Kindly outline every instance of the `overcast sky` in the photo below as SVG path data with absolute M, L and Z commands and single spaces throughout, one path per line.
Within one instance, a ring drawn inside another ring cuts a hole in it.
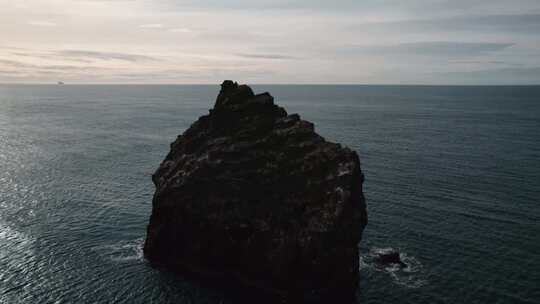
M 325 0 L 262 0 L 0 0 L 0 83 L 53 83 L 60 80 L 70 83 L 217 83 L 227 78 L 246 83 L 340 83 L 363 84 L 540 84 L 540 0 Z

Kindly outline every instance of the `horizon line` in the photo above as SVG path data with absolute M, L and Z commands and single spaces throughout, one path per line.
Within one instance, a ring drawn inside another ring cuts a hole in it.
M 408 84 L 392 83 L 316 83 L 251 83 L 247 82 L 241 84 L 254 85 L 269 85 L 292 86 L 371 86 L 482 86 L 486 87 L 493 86 L 540 86 L 540 83 L 534 84 L 443 84 L 445 83 L 437 84 L 432 84 L 412 83 Z M 0 85 L 32 85 L 55 86 L 89 86 L 93 85 L 110 86 L 136 86 L 140 85 L 153 86 L 210 86 L 219 85 L 222 83 L 145 83 L 63 83 L 63 84 L 44 82 L 8 82 L 4 83 L 0 82 Z

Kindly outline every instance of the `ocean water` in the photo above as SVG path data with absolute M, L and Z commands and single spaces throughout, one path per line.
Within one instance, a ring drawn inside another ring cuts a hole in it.
M 369 222 L 360 245 L 361 282 L 359 296 L 360 303 L 540 303 L 540 87 L 376 86 L 292 86 L 253 86 L 256 92 L 270 91 L 279 104 L 315 123 L 317 131 L 327 139 L 345 144 L 359 152 L 366 179 L 365 190 L 368 206 Z M 142 257 L 142 245 L 154 190 L 150 176 L 169 150 L 169 143 L 212 106 L 219 86 L 29 86 L 1 85 L 0 93 L 0 303 L 235 303 L 217 291 L 211 290 L 172 274 L 152 269 Z M 385 248 L 398 248 L 408 267 L 403 269 L 375 267 L 372 256 Z

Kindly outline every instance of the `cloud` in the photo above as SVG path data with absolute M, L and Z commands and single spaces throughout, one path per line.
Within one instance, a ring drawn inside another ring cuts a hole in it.
M 463 60 L 450 60 L 449 63 L 452 64 L 456 64 L 473 65 L 477 64 L 478 65 L 482 65 L 486 66 L 487 65 L 492 65 L 517 66 L 523 66 L 523 64 L 509 62 L 501 60 L 470 60 L 467 59 Z
M 262 59 L 281 60 L 288 60 L 299 59 L 296 57 L 287 55 L 275 54 L 257 54 L 243 53 L 239 53 L 241 54 L 236 54 L 237 56 L 245 58 L 256 59 Z
M 22 51 L 12 52 L 10 53 L 18 57 L 32 58 L 35 59 L 55 60 L 62 59 L 66 59 L 70 61 L 78 62 L 83 63 L 90 63 L 93 61 L 92 60 L 81 58 L 65 58 L 53 53 L 34 51 L 20 50 Z
M 476 56 L 499 51 L 511 47 L 514 43 L 485 43 L 463 42 L 431 41 L 426 42 L 419 42 L 405 43 L 390 45 L 380 45 L 354 46 L 346 48 L 346 52 L 351 54 L 387 56 L 391 55 L 406 56 L 421 56 L 444 57 L 448 58 Z
M 446 32 L 450 31 L 463 32 L 479 32 L 483 33 L 490 32 L 507 32 L 514 33 L 518 32 L 538 35 L 540 31 L 540 14 L 535 14 L 527 13 L 525 14 L 482 15 L 459 16 L 433 19 L 418 19 L 384 22 L 363 23 L 353 26 L 354 29 L 384 32 L 389 30 L 398 29 L 401 31 L 414 32 Z
M 401 0 L 336 0 L 332 1 L 324 0 L 259 0 L 255 1 L 251 0 L 162 0 L 162 2 L 169 7 L 175 7 L 180 9 L 193 8 L 201 10 L 215 9 L 224 10 L 236 10 L 240 9 L 253 10 L 310 10 L 351 12 L 380 11 L 399 11 L 424 12 L 428 15 L 441 12 L 460 12 L 483 11 L 488 9 L 484 0 L 409 0 L 405 1 Z M 515 0 L 511 2 L 504 0 L 491 0 L 488 7 L 502 11 L 511 11 L 517 7 L 525 8 L 529 11 L 540 8 L 540 5 L 537 0 Z
M 191 29 L 187 28 L 173 28 L 168 30 L 169 32 L 178 33 L 189 33 L 194 32 Z
M 56 27 L 57 25 L 56 23 L 47 21 L 29 21 L 26 23 L 33 26 L 44 27 Z
M 16 60 L 0 59 L 0 64 L 6 66 L 18 68 L 36 67 L 34 65 L 30 65 L 23 62 L 17 61 Z
M 62 65 L 38 65 L 21 61 L 16 60 L 0 59 L 0 65 L 15 68 L 27 69 L 42 70 L 55 70 L 60 71 L 58 70 L 71 71 L 78 71 L 82 69 L 89 68 L 89 67 L 84 66 Z
M 156 29 L 165 27 L 162 25 L 164 24 L 160 24 L 157 23 L 153 24 L 143 24 L 139 26 L 139 28 L 150 29 Z
M 407 81 L 419 83 L 444 82 L 444 76 L 451 82 L 459 76 L 444 73 L 465 73 L 469 71 L 491 71 L 502 68 L 540 67 L 540 0 L 491 0 L 487 6 L 485 0 L 260 0 L 87 0 L 81 1 L 55 0 L 50 2 L 23 1 L 28 7 L 22 10 L 7 2 L 0 12 L 0 36 L 15 49 L 0 48 L 1 69 L 22 71 L 31 75 L 50 75 L 48 71 L 62 75 L 68 81 L 116 82 L 119 78 L 153 82 L 164 80 L 168 82 L 214 82 L 221 76 L 229 78 L 249 76 L 252 82 L 311 83 L 331 82 L 336 83 L 382 83 Z M 505 70 L 500 75 L 523 77 L 535 72 Z M 473 72 L 478 77 L 485 77 L 479 72 Z
M 260 0 L 256 1 L 242 0 L 231 0 L 227 1 L 213 0 L 175 0 L 173 1 L 167 1 L 172 5 L 183 7 L 211 8 L 224 9 L 298 9 L 313 8 L 320 9 L 322 8 L 327 9 L 345 7 L 357 7 L 362 6 L 355 0 L 339 0 L 331 2 L 319 0 L 298 0 L 294 1 L 286 0 Z
M 151 56 L 138 54 L 115 52 L 94 51 L 84 50 L 59 50 L 39 51 L 21 48 L 0 47 L 2 49 L 10 50 L 10 54 L 18 57 L 22 57 L 41 61 L 43 60 L 66 61 L 64 60 L 83 63 L 91 63 L 97 60 L 102 60 L 106 61 L 115 60 L 127 61 L 128 62 L 161 61 L 160 59 Z
M 83 50 L 64 50 L 60 51 L 56 51 L 55 54 L 65 58 L 76 59 L 86 59 L 109 60 L 120 60 L 130 62 L 157 61 L 160 59 L 151 56 L 136 54 L 125 53 L 111 52 L 89 51 Z
M 19 71 L 13 70 L 4 69 L 0 69 L 0 75 L 5 76 L 23 75 L 24 75 L 24 73 Z
M 536 85 L 540 83 L 540 67 L 524 67 L 520 68 L 516 67 L 510 68 L 487 69 L 463 72 L 455 72 L 441 73 L 440 76 L 447 81 L 462 84 L 505 84 L 509 85 L 520 84 L 529 84 Z

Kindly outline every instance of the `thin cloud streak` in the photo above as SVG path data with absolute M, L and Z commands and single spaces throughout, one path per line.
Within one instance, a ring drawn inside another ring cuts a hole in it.
M 240 53 L 235 55 L 245 58 L 254 59 L 261 59 L 280 60 L 295 60 L 300 58 L 292 56 L 287 55 L 273 54 L 254 54 L 244 53 Z
M 168 30 L 169 32 L 178 33 L 192 33 L 193 31 L 191 29 L 187 28 L 173 28 Z
M 145 55 L 124 53 L 112 52 L 89 51 L 81 50 L 64 50 L 55 52 L 56 55 L 62 56 L 68 58 L 86 59 L 109 60 L 119 60 L 131 62 L 154 61 L 161 61 L 158 58 Z
M 157 29 L 165 27 L 161 24 L 143 24 L 139 26 L 139 28 L 150 29 Z
M 42 27 L 56 27 L 57 25 L 56 23 L 48 21 L 29 21 L 26 23 L 33 26 Z
M 49 70 L 78 71 L 84 69 L 92 68 L 94 67 L 84 66 L 62 65 L 39 65 L 20 61 L 12 60 L 0 59 L 0 64 L 8 67 L 28 69 L 45 70 Z
M 540 32 L 540 14 L 525 13 L 525 14 L 478 15 L 457 16 L 445 18 L 429 19 L 417 19 L 377 22 L 362 23 L 350 27 L 350 29 L 359 30 L 377 31 L 382 32 L 394 29 L 399 29 L 408 31 L 423 32 L 455 31 L 462 32 L 482 32 L 480 33 L 503 32 L 533 34 Z
M 502 68 L 492 69 L 476 70 L 464 72 L 454 72 L 442 73 L 439 77 L 453 82 L 463 84 L 487 84 L 500 83 L 516 85 L 522 84 L 531 85 L 536 85 L 540 83 L 540 67 L 513 67 L 509 68 Z
M 463 42 L 434 41 L 432 42 L 423 42 L 405 43 L 389 45 L 352 46 L 347 48 L 347 53 L 353 53 L 377 55 L 402 55 L 445 57 L 449 58 L 456 57 L 463 57 L 483 55 L 493 52 L 496 52 L 513 46 L 513 43 L 485 43 Z

